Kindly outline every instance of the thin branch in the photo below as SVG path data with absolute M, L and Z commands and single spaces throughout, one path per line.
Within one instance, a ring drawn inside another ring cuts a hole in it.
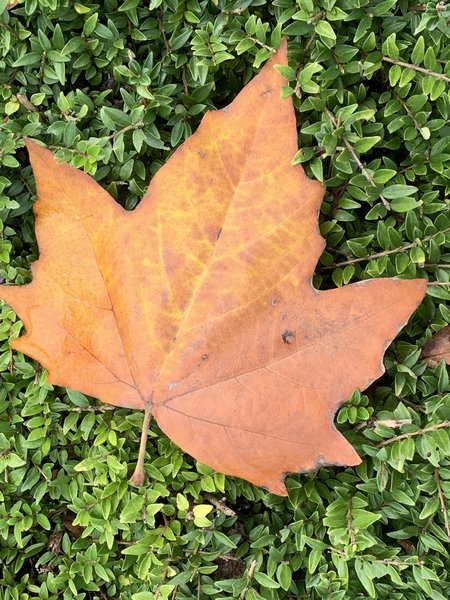
M 246 36 L 246 38 L 252 41 L 256 44 L 269 51 L 273 54 L 274 54 L 278 51 L 276 49 L 262 42 L 257 38 L 252 36 Z
M 353 528 L 352 523 L 352 509 L 353 511 L 352 497 L 350 496 L 348 501 L 347 512 L 347 531 L 349 536 L 349 540 L 352 547 L 355 543 L 355 537 Z
M 353 147 L 344 135 L 342 135 L 342 139 L 346 147 L 358 166 L 365 177 L 373 187 L 378 187 L 373 178 L 369 172 L 363 164 L 360 159 Z M 327 108 L 325 111 L 327 115 L 330 119 L 336 129 L 338 124 L 333 114 Z M 380 193 L 379 197 L 385 207 L 389 210 L 391 208 L 389 203 L 384 196 Z
M 450 269 L 450 264 L 436 264 L 424 263 L 424 267 L 429 268 L 435 268 Z
M 215 53 L 212 45 L 211 42 L 208 42 L 207 45 L 209 50 L 211 54 L 211 59 L 214 66 L 217 66 L 217 61 L 215 57 Z
M 209 493 L 205 492 L 201 495 L 208 501 L 220 512 L 227 516 L 234 516 L 236 515 L 235 511 L 228 507 L 224 502 L 225 498 L 221 500 L 219 500 Z
M 378 426 L 383 426 L 393 428 L 398 428 L 404 426 L 402 425 L 411 424 L 413 422 L 411 418 L 399 419 L 374 420 L 373 420 L 369 418 L 368 420 L 362 421 L 356 424 L 355 429 L 358 430 L 367 427 L 375 428 Z
M 182 75 L 183 89 L 186 96 L 189 96 L 189 91 L 187 74 L 187 70 L 186 65 L 183 65 L 182 70 Z
M 19 103 L 23 106 L 30 112 L 38 112 L 38 110 L 29 100 L 25 94 L 21 94 L 19 93 L 15 95 Z
M 399 95 L 394 92 L 395 97 L 401 105 L 407 114 L 412 120 L 417 131 L 423 138 L 422 130 L 422 126 L 417 120 L 412 112 L 404 101 Z M 427 140 L 427 151 L 426 155 L 427 161 L 430 161 L 431 155 L 430 157 L 431 149 L 429 140 Z
M 378 444 L 377 447 L 383 447 L 390 444 L 401 440 L 410 438 L 416 436 L 425 434 L 443 428 L 450 427 L 450 420 L 424 428 L 417 431 L 398 435 L 383 441 Z
M 47 59 L 47 53 L 45 50 L 43 51 L 38 77 L 40 86 L 42 84 L 44 75 L 44 71 Z
M 163 19 L 163 13 L 162 11 L 159 7 L 156 12 L 156 15 L 160 31 L 163 38 L 165 48 L 168 55 L 171 55 L 172 51 L 168 40 L 164 26 Z
M 255 571 L 257 563 L 257 559 L 253 559 L 250 564 L 246 578 L 246 584 L 239 597 L 239 600 L 244 600 L 245 598 L 246 593 L 250 587 L 250 583 Z
M 440 282 L 434 281 L 436 282 L 428 282 L 428 284 L 426 285 L 433 286 L 439 286 L 448 287 L 450 286 L 450 282 Z
M 420 559 L 417 561 L 408 561 L 408 559 L 404 561 L 400 560 L 388 559 L 378 559 L 369 555 L 356 556 L 349 556 L 343 551 L 335 548 L 329 545 L 326 549 L 330 552 L 337 554 L 342 557 L 348 560 L 356 558 L 363 557 L 371 561 L 371 562 L 391 565 L 398 566 L 403 566 L 403 567 L 416 565 L 417 566 L 423 565 L 424 561 Z
M 294 89 L 294 93 L 300 101 L 302 97 L 301 92 L 301 85 L 299 75 L 304 66 L 303 62 L 298 64 L 296 71 L 296 77 L 297 81 Z M 308 56 L 311 46 L 314 41 L 317 34 L 315 30 L 314 30 L 309 40 L 304 48 L 304 58 Z M 324 151 L 326 149 L 321 149 Z
M 0 23 L 0 28 L 7 30 L 10 33 L 16 38 L 18 38 L 20 37 L 18 33 L 11 27 L 8 25 L 4 23 Z
M 167 565 L 164 569 L 160 579 L 160 582 L 156 591 L 154 595 L 154 600 L 158 600 L 158 599 L 161 594 L 161 587 L 164 583 L 166 579 L 168 571 L 168 567 Z
M 420 412 L 425 413 L 427 412 L 425 408 L 422 406 L 411 401 L 406 398 L 401 398 L 401 401 L 406 404 L 408 405 L 415 410 Z
M 307 22 L 309 24 L 313 24 L 320 20 L 325 16 L 326 16 L 326 12 L 322 10 L 321 10 L 310 18 Z
M 316 36 L 317 35 L 315 30 L 314 30 L 304 49 L 304 54 L 308 54 L 311 46 Z
M 429 241 L 433 239 L 442 233 L 446 233 L 450 231 L 450 227 L 448 227 L 431 235 L 427 236 L 422 239 L 403 246 L 402 247 L 384 251 L 363 257 L 351 259 L 334 264 L 335 265 L 321 267 L 318 269 L 319 271 L 328 270 L 347 265 L 366 261 L 370 261 L 381 257 L 404 252 L 417 246 Z
M 73 152 L 83 157 L 84 158 L 89 158 L 89 155 L 75 148 L 69 148 L 57 145 L 51 145 L 47 148 L 54 150 L 61 150 Z
M 202 590 L 201 583 L 201 576 L 202 575 L 198 574 L 197 595 L 197 600 L 200 600 L 201 596 L 201 588 Z
M 146 124 L 142 120 L 132 124 L 131 124 L 119 130 L 114 132 L 108 136 L 105 137 L 109 140 L 113 139 L 119 135 L 131 130 L 134 130 L 142 127 Z
M 437 486 L 437 490 L 440 504 L 440 508 L 444 518 L 445 528 L 447 535 L 450 541 L 450 526 L 447 506 L 446 505 L 446 500 L 442 488 L 440 477 L 440 473 L 437 467 L 434 472 L 436 482 Z
M 104 412 L 112 409 L 116 407 L 112 406 L 87 406 L 85 407 L 76 407 L 69 409 L 71 413 L 72 412 L 82 413 L 83 412 Z
M 431 76 L 444 81 L 450 82 L 450 77 L 443 74 L 437 73 L 429 69 L 424 68 L 410 63 L 408 63 L 385 56 L 383 56 L 382 59 L 383 61 L 398 65 L 407 68 L 409 68 L 423 74 Z
M 421 133 L 422 126 L 416 119 L 414 115 L 401 97 L 394 93 L 395 98 L 396 98 L 403 108 L 407 114 L 413 121 L 415 127 L 418 132 Z

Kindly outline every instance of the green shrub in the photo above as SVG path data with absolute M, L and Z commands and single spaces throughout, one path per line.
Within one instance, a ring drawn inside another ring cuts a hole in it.
M 449 26 L 450 9 L 442 2 L 419 3 L 415 0 L 201 0 L 109 0 L 95 5 L 84 0 L 26 0 L 8 11 L 6 0 L 0 0 L 0 224 L 0 270 L 5 282 L 19 284 L 30 281 L 30 264 L 37 256 L 31 209 L 34 186 L 22 135 L 42 140 L 61 158 L 93 175 L 125 207 L 132 210 L 144 193 L 150 178 L 180 143 L 196 129 L 205 111 L 225 106 L 250 79 L 285 35 L 289 43 L 286 95 L 292 94 L 297 111 L 300 149 L 294 160 L 328 187 L 319 220 L 328 244 L 316 271 L 315 286 L 325 288 L 377 276 L 425 277 L 431 282 L 424 302 L 385 356 L 386 374 L 363 395 L 356 392 L 339 413 L 336 423 L 365 459 L 356 469 L 322 468 L 320 472 L 288 477 L 289 499 L 273 496 L 242 481 L 225 477 L 185 456 L 153 424 L 146 463 L 148 482 L 138 490 L 126 481 L 136 459 L 142 413 L 105 407 L 79 393 L 50 386 L 40 365 L 11 351 L 8 340 L 18 336 L 22 325 L 9 307 L 1 308 L 0 471 L 0 596 L 2 600 L 121 600 L 239 598 L 247 600 L 287 598 L 444 600 L 449 597 L 450 401 L 448 373 L 443 362 L 433 371 L 420 362 L 420 348 L 430 335 L 449 322 L 450 223 L 448 201 L 450 167 Z

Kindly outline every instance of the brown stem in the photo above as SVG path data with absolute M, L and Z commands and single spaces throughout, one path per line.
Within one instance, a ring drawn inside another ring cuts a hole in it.
M 417 431 L 403 434 L 384 440 L 377 445 L 377 447 L 382 447 L 395 442 L 412 437 L 425 434 L 436 430 L 442 428 L 446 427 L 450 427 L 450 420 L 439 423 L 426 428 L 420 429 Z
M 201 576 L 199 573 L 198 577 L 197 594 L 197 600 L 200 600 L 201 596 L 201 588 L 202 590 L 201 581 Z
M 44 71 L 46 63 L 47 57 L 47 53 L 44 49 L 42 56 L 38 77 L 39 79 L 39 83 L 42 84 L 44 75 Z
M 443 514 L 446 533 L 450 541 L 450 526 L 448 512 L 445 499 L 442 488 L 441 484 L 440 475 L 439 469 L 436 468 L 434 472 L 437 486 L 437 490 L 442 514 Z
M 329 266 L 321 267 L 318 270 L 320 271 L 334 269 L 338 267 L 344 266 L 360 262 L 369 261 L 383 256 L 387 256 L 392 254 L 404 252 L 421 244 L 431 240 L 436 237 L 441 233 L 446 233 L 450 231 L 450 226 L 441 231 L 439 231 L 434 234 L 425 237 L 421 240 L 416 241 L 398 248 L 377 253 L 363 257 L 351 259 Z
M 145 479 L 145 471 L 144 469 L 145 455 L 149 429 L 152 418 L 151 408 L 152 406 L 151 402 L 147 402 L 144 415 L 144 420 L 142 428 L 140 443 L 138 458 L 134 473 L 130 478 L 130 483 L 137 486 L 141 486 Z
M 182 75 L 183 89 L 186 96 L 189 96 L 189 91 L 187 74 L 187 70 L 186 65 L 183 65 L 182 70 Z
M 252 41 L 256 44 L 269 51 L 273 54 L 277 52 L 278 51 L 274 48 L 262 42 L 257 38 L 252 36 L 246 36 L 247 38 L 248 39 Z
M 424 267 L 427 268 L 435 268 L 450 269 L 450 264 L 436 264 L 424 263 Z
M 420 134 L 421 132 L 422 126 L 417 120 L 412 112 L 407 105 L 403 100 L 401 97 L 394 93 L 395 98 L 396 98 L 403 108 L 407 114 L 412 120 L 416 129 Z
M 304 53 L 305 55 L 309 53 L 310 48 L 316 36 L 316 31 L 314 31 L 311 36 L 304 49 Z
M 228 507 L 224 502 L 225 498 L 223 500 L 219 500 L 209 493 L 203 492 L 203 497 L 213 505 L 214 505 L 217 510 L 227 516 L 234 516 L 236 515 L 235 511 Z
M 159 585 L 154 595 L 154 600 L 158 600 L 158 599 L 161 594 L 161 587 L 164 583 L 166 579 L 168 571 L 168 566 L 166 566 L 161 576 Z
M 347 512 L 347 529 L 349 536 L 349 540 L 352 547 L 353 547 L 355 543 L 355 539 L 353 527 L 352 522 L 352 511 L 353 509 L 352 498 L 351 495 L 348 501 Z
M 374 563 L 385 564 L 399 566 L 414 566 L 412 565 L 420 566 L 424 564 L 424 561 L 420 559 L 417 561 L 402 560 L 386 559 L 376 559 L 374 556 L 362 555 L 369 560 Z M 329 545 L 326 549 L 330 552 L 334 553 L 348 560 L 356 557 L 349 556 L 343 551 L 335 548 Z
M 209 50 L 211 54 L 211 59 L 214 66 L 217 66 L 217 62 L 215 56 L 214 50 L 211 43 L 209 41 L 207 44 Z
M 401 398 L 401 401 L 406 404 L 413 408 L 415 410 L 420 412 L 425 413 L 427 412 L 425 408 L 424 407 L 409 400 L 405 398 Z
M 61 150 L 73 152 L 85 158 L 89 158 L 89 155 L 75 148 L 68 148 L 63 146 L 55 145 L 51 145 L 47 148 L 54 150 Z
M 251 581 L 253 577 L 256 567 L 257 563 L 256 559 L 253 559 L 250 564 L 246 577 L 246 584 L 239 597 L 239 600 L 244 600 L 247 591 L 249 590 Z
M 157 9 L 156 14 L 159 28 L 163 38 L 164 44 L 167 54 L 171 55 L 172 51 L 168 40 L 164 26 L 163 17 L 163 13 L 161 9 Z
M 84 407 L 76 407 L 68 409 L 72 412 L 76 412 L 80 413 L 85 412 L 104 412 L 110 410 L 111 410 L 115 407 L 111 406 L 88 406 Z
M 132 124 L 129 125 L 119 130 L 114 132 L 108 136 L 106 136 L 106 139 L 113 139 L 119 135 L 131 130 L 134 130 L 142 127 L 146 124 L 141 120 L 136 123 Z
M 18 93 L 16 97 L 19 103 L 23 106 L 30 112 L 37 112 L 38 110 L 28 99 L 26 95 Z
M 353 147 L 344 135 L 342 135 L 342 139 L 345 145 L 352 157 L 355 161 L 363 174 L 367 180 L 372 186 L 377 187 L 377 185 L 369 172 L 365 167 Z M 339 125 L 334 116 L 330 111 L 326 109 L 325 111 L 327 115 L 330 119 L 334 127 L 338 128 Z M 389 210 L 391 208 L 389 203 L 384 196 L 380 193 L 379 197 L 385 207 Z
M 322 10 L 312 16 L 307 22 L 309 24 L 313 24 L 320 20 L 325 16 L 326 16 L 326 12 Z
M 431 70 L 424 68 L 418 66 L 413 64 L 404 62 L 399 60 L 392 59 L 386 56 L 383 56 L 382 59 L 384 61 L 411 69 L 426 75 L 432 76 L 438 79 L 445 81 L 450 82 L 450 77 L 443 74 L 437 73 Z

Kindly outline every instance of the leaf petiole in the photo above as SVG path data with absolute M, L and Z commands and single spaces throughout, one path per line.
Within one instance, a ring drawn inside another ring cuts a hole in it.
M 138 458 L 134 472 L 129 480 L 132 485 L 140 486 L 143 485 L 145 478 L 144 461 L 145 463 L 145 454 L 149 428 L 152 420 L 152 415 L 151 411 L 152 403 L 148 402 L 145 409 L 144 420 L 142 428 Z

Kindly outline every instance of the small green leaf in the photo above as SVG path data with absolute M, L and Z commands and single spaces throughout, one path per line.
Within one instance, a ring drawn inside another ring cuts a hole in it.
M 417 201 L 412 198 L 406 197 L 396 197 L 390 202 L 391 208 L 397 212 L 407 212 L 415 208 L 419 207 L 422 203 L 422 201 Z
M 372 137 L 367 137 L 360 139 L 355 142 L 355 148 L 359 153 L 363 153 L 368 151 L 369 150 L 382 139 L 381 138 L 380 136 L 370 136 Z
M 211 505 L 201 504 L 199 505 L 194 506 L 193 511 L 194 516 L 200 518 L 205 517 L 211 512 L 213 508 Z
M 275 581 L 270 577 L 264 573 L 258 572 L 257 571 L 254 575 L 254 579 L 261 585 L 261 587 L 269 589 L 276 589 L 280 588 L 280 584 Z
M 415 45 L 411 55 L 411 59 L 414 64 L 419 65 L 422 63 L 424 57 L 425 49 L 425 41 L 423 36 L 420 36 L 417 41 Z
M 415 194 L 418 190 L 418 188 L 414 186 L 407 185 L 395 184 L 384 189 L 383 192 L 384 197 L 388 199 L 393 199 L 408 196 Z
M 336 35 L 331 25 L 326 21 L 321 20 L 316 23 L 315 28 L 316 32 L 327 47 L 331 47 L 335 45 L 336 39 Z

